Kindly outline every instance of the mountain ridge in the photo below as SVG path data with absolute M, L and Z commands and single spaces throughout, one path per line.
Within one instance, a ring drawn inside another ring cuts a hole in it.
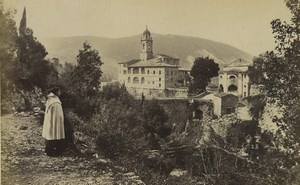
M 138 59 L 140 51 L 140 39 L 141 35 L 136 35 L 119 38 L 112 38 L 93 36 L 76 36 L 41 38 L 39 40 L 45 47 L 48 52 L 48 58 L 52 58 L 54 57 L 59 58 L 61 63 L 68 62 L 76 65 L 76 57 L 82 48 L 83 42 L 87 41 L 91 44 L 92 48 L 98 50 L 103 63 L 102 70 L 105 74 L 110 74 L 112 78 L 117 79 L 117 71 L 118 63 L 133 59 Z M 152 33 L 153 43 L 153 51 L 154 55 L 159 54 L 164 54 L 175 57 L 180 59 L 180 66 L 186 68 L 191 68 L 196 57 L 204 57 L 208 56 L 216 61 L 221 67 L 230 63 L 237 59 L 241 58 L 247 60 L 252 60 L 253 56 L 246 52 L 227 44 L 207 39 L 197 37 L 176 35 L 168 34 L 164 35 Z

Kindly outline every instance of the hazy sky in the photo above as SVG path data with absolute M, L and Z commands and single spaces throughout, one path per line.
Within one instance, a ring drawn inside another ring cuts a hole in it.
M 285 5 L 283 0 L 4 0 L 5 8 L 12 8 L 17 10 L 16 18 L 17 26 L 19 24 L 24 6 L 26 6 L 27 14 L 27 25 L 32 28 L 36 37 L 53 37 L 83 35 L 90 35 L 108 37 L 119 37 L 130 36 L 143 33 L 146 24 L 152 33 L 165 34 L 173 34 L 199 37 L 221 42 L 228 44 L 255 55 L 274 48 L 274 41 L 270 24 L 271 20 L 278 18 L 289 21 L 291 16 L 289 10 Z

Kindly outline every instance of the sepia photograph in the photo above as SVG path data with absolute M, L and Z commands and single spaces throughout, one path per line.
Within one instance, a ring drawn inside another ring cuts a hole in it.
M 1 184 L 8 185 L 216 185 L 300 185 L 300 0 L 0 0 L 1 138 Z

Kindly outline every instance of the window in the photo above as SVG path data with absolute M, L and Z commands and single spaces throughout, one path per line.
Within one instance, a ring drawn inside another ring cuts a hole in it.
M 128 83 L 131 83 L 131 79 L 132 78 L 128 77 Z
M 227 107 L 226 110 L 226 114 L 231 114 L 232 112 L 232 108 L 231 107 Z
M 154 84 L 156 82 L 153 81 L 152 83 Z
M 153 74 L 155 74 L 155 70 L 153 70 Z
M 159 84 L 159 87 L 161 87 L 161 84 Z
M 161 81 L 161 78 L 159 78 L 159 81 Z
M 141 68 L 141 74 L 145 74 L 145 68 Z
M 150 73 L 148 69 L 147 72 L 148 75 Z
M 196 109 L 193 113 L 193 118 L 195 119 L 199 119 L 199 120 L 203 119 L 203 111 L 202 111 L 198 109 Z
M 145 80 L 143 76 L 141 79 L 141 84 L 144 84 Z
M 232 75 L 229 77 L 230 83 L 235 83 L 236 81 L 236 77 L 233 75 Z
M 171 75 L 173 75 L 173 71 L 171 71 Z
M 139 74 L 139 68 L 133 68 L 133 74 Z
M 131 68 L 128 68 L 128 74 L 131 74 Z
M 222 79 L 222 75 L 220 75 L 220 79 Z
M 125 70 L 123 70 L 123 74 L 126 74 L 127 71 Z
M 134 77 L 133 79 L 133 83 L 136 84 L 140 83 L 139 82 L 139 81 L 138 77 Z
M 143 43 L 143 50 L 145 50 L 145 43 Z
M 161 70 L 159 70 L 159 75 L 161 75 Z
M 246 97 L 246 92 L 244 92 L 244 97 Z

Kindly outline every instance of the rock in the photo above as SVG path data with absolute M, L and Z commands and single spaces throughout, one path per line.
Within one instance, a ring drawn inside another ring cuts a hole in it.
M 40 107 L 34 107 L 33 111 L 34 109 L 34 113 L 38 113 L 42 110 L 41 109 Z
M 124 176 L 135 176 L 135 173 L 133 172 L 127 172 L 129 173 L 125 173 Z
M 174 169 L 170 174 L 170 176 L 180 177 L 187 174 L 187 171 L 185 170 L 178 169 Z
M 92 156 L 98 159 L 99 157 L 99 155 L 97 153 Z
M 22 126 L 21 125 L 20 130 L 27 130 L 29 128 L 26 126 Z
M 110 160 L 100 159 L 98 159 L 97 162 L 100 163 L 107 164 L 111 162 Z

